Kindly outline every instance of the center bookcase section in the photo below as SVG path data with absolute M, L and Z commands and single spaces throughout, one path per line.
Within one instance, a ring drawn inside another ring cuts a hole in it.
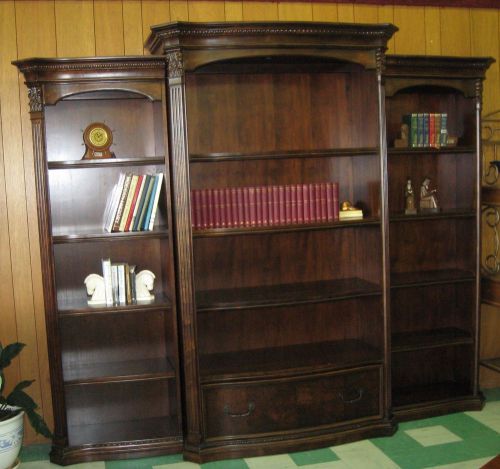
M 196 72 L 186 74 L 187 118 L 190 128 L 197 130 L 188 134 L 189 150 L 192 157 L 208 157 L 212 155 L 263 154 L 270 152 L 286 153 L 293 151 L 306 153 L 313 150 L 376 148 L 378 144 L 377 126 L 372 123 L 377 117 L 377 91 L 375 71 L 366 69 L 359 65 L 337 62 L 309 63 L 305 60 L 271 57 L 252 63 L 226 62 L 222 65 L 207 65 Z

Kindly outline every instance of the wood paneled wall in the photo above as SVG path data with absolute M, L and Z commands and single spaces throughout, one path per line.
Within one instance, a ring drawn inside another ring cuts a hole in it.
M 32 56 L 78 56 L 144 54 L 143 44 L 148 34 L 150 25 L 177 20 L 202 21 L 270 21 L 285 20 L 358 22 L 363 23 L 392 22 L 401 29 L 391 41 L 389 52 L 401 54 L 474 55 L 490 55 L 498 59 L 489 72 L 484 95 L 484 113 L 500 109 L 500 53 L 500 9 L 484 9 L 389 6 L 380 7 L 348 4 L 297 2 L 149 0 L 45 0 L 37 1 L 17 0 L 0 2 L 0 341 L 5 344 L 18 339 L 28 345 L 21 357 L 10 368 L 6 379 L 12 383 L 20 379 L 36 379 L 30 390 L 48 422 L 52 423 L 52 412 L 46 342 L 36 208 L 32 147 L 26 88 L 11 61 Z M 24 442 L 38 441 L 29 428 Z M 497 334 L 500 329 L 500 320 L 496 322 Z

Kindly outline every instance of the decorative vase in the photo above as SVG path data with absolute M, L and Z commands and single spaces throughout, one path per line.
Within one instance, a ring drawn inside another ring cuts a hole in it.
M 24 422 L 23 421 L 24 412 L 22 412 L 4 421 L 0 421 L 0 469 L 10 469 L 15 463 L 22 446 Z

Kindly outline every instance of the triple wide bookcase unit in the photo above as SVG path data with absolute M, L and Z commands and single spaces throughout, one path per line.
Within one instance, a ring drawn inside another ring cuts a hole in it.
M 362 438 L 392 434 L 396 427 L 393 411 L 400 419 L 482 407 L 477 377 L 479 279 L 479 139 L 481 84 L 490 60 L 385 56 L 386 43 L 397 29 L 392 25 L 361 25 L 321 23 L 180 23 L 154 26 L 146 44 L 152 57 L 67 59 L 31 59 L 15 62 L 27 79 L 33 128 L 46 309 L 56 427 L 52 460 L 61 463 L 183 451 L 185 458 L 196 462 L 314 448 Z M 107 232 L 102 221 L 116 184 L 126 174 L 142 175 L 163 173 L 157 216 L 150 230 L 129 231 Z M 155 277 L 152 301 L 95 307 L 86 303 L 85 276 L 100 271 L 103 259 L 151 271 Z M 457 146 L 394 146 L 408 114 L 446 113 L 450 145 L 457 138 Z M 105 123 L 113 134 L 112 158 L 83 159 L 82 137 L 92 123 Z M 426 177 L 438 191 L 439 208 L 429 211 L 418 210 L 406 214 L 404 191 L 409 177 L 417 188 Z

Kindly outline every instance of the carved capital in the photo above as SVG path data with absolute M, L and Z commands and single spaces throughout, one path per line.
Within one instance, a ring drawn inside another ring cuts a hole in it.
M 475 82 L 475 89 L 474 87 L 475 98 L 476 104 L 482 105 L 482 101 L 483 85 L 482 79 L 476 79 Z
M 381 75 L 385 71 L 386 65 L 386 57 L 385 52 L 383 48 L 377 48 L 375 58 L 376 62 L 376 66 L 377 72 Z
M 28 89 L 29 104 L 30 108 L 30 112 L 38 112 L 42 111 L 42 97 L 41 88 L 38 86 L 30 86 Z
M 183 72 L 183 59 L 181 51 L 174 51 L 167 54 L 168 72 L 168 78 L 178 78 L 182 76 Z

